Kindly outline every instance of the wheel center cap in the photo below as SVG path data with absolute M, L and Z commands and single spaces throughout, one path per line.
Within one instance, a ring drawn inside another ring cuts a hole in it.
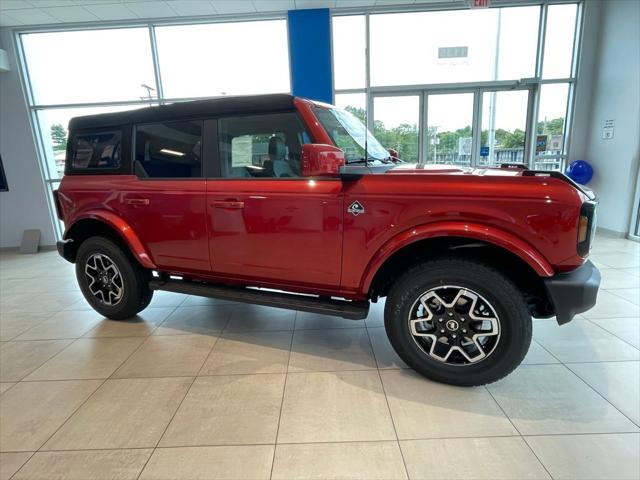
M 451 319 L 446 322 L 446 326 L 448 330 L 453 331 L 454 331 L 458 330 L 459 326 L 458 322 L 455 320 Z

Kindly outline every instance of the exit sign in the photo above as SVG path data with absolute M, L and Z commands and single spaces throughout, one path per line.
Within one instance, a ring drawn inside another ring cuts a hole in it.
M 471 8 L 487 8 L 490 6 L 491 0 L 469 0 L 470 9 Z

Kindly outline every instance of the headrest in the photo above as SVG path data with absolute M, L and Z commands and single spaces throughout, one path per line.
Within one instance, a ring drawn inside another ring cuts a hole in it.
M 268 153 L 271 158 L 280 159 L 284 159 L 286 156 L 286 146 L 283 140 L 280 137 L 274 136 L 269 139 L 268 149 Z

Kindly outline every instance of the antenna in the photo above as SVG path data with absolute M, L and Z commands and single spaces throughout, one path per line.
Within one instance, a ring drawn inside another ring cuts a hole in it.
M 152 91 L 156 91 L 154 90 L 156 89 L 144 83 L 140 85 L 142 88 L 146 90 L 147 94 L 148 95 L 140 97 L 141 100 L 148 100 L 151 104 L 154 98 Z

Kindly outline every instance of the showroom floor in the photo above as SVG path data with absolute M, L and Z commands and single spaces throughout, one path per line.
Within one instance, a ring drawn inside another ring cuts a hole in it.
M 72 267 L 51 251 L 28 257 L 9 252 L 0 254 L 0 393 L 0 478 L 36 478 L 117 479 L 292 478 L 416 479 L 637 478 L 640 474 L 640 371 L 640 244 L 599 236 L 592 257 L 601 269 L 604 280 L 597 307 L 560 329 L 553 320 L 536 320 L 533 345 L 524 365 L 506 379 L 486 387 L 467 389 L 432 383 L 409 371 L 392 351 L 386 339 L 379 306 L 364 323 L 164 293 L 156 295 L 151 306 L 134 322 L 107 321 L 88 308 L 77 289 Z

